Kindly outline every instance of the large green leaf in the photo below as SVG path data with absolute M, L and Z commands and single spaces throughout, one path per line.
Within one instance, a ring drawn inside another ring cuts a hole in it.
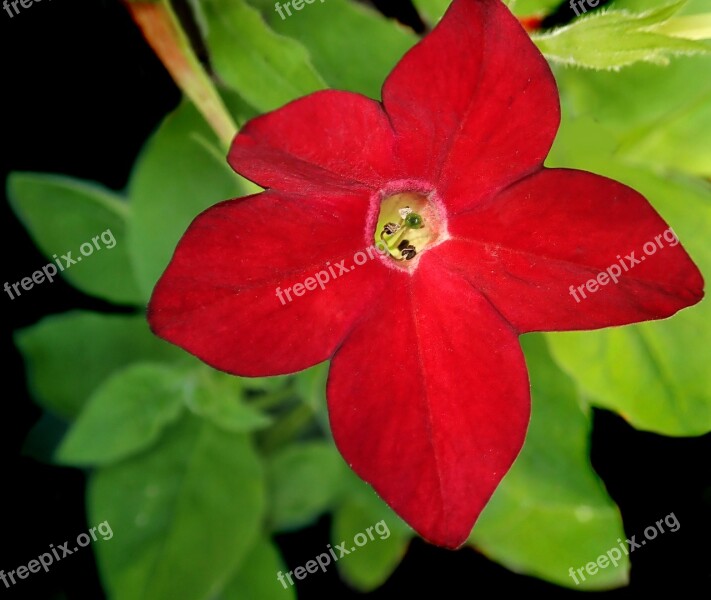
M 474 528 L 470 542 L 489 557 L 514 571 L 536 576 L 569 587 L 578 587 L 569 575 L 569 569 L 584 566 L 618 545 L 617 539 L 624 536 L 620 513 L 591 467 L 588 456 L 589 420 L 579 403 L 574 384 L 556 366 L 550 358 L 541 335 L 522 337 L 532 384 L 532 418 L 522 452 L 495 492 Z M 580 589 L 606 589 L 623 585 L 628 581 L 628 559 L 623 555 L 616 566 L 611 564 L 579 584 Z
M 543 33 L 532 36 L 533 41 L 548 59 L 560 63 L 595 69 L 616 69 L 641 61 L 668 65 L 670 56 L 697 53 L 708 53 L 711 48 L 700 42 L 667 35 L 656 30 L 663 25 L 685 4 L 685 0 L 671 0 L 662 5 L 640 12 L 635 12 L 612 9 L 608 11 L 592 13 L 575 20 L 571 24 Z
M 297 40 L 307 48 L 311 55 L 315 66 L 331 87 L 362 93 L 373 98 L 380 98 L 380 89 L 385 79 L 397 62 L 418 39 L 414 32 L 386 19 L 369 7 L 347 0 L 329 0 L 324 3 L 305 5 L 303 11 L 282 19 L 277 12 L 273 0 L 250 0 L 250 4 L 257 6 L 274 30 Z
M 711 138 L 711 89 L 688 100 L 677 112 L 665 119 L 663 128 L 654 123 L 645 131 L 641 131 L 626 143 L 622 150 L 624 154 L 637 161 L 643 161 L 653 165 L 666 166 L 700 176 L 711 177 L 711 149 L 709 144 L 703 141 Z M 707 73 L 711 65 L 711 61 L 706 61 Z
M 32 173 L 13 173 L 8 180 L 8 196 L 13 209 L 28 230 L 42 252 L 54 265 L 54 269 L 47 267 L 45 274 L 36 285 L 48 285 L 58 272 L 82 292 L 119 304 L 141 304 L 141 298 L 130 263 L 126 238 L 126 230 L 130 215 L 128 205 L 121 197 L 100 186 L 62 176 Z M 31 290 L 20 290 L 23 296 Z
M 224 587 L 257 539 L 263 514 L 264 496 L 262 472 L 258 459 L 246 434 L 231 434 L 213 426 L 209 421 L 186 414 L 178 424 L 170 428 L 155 447 L 122 463 L 101 469 L 91 479 L 88 496 L 89 518 L 91 522 L 109 522 L 115 534 L 113 540 L 96 545 L 99 566 L 110 597 L 116 600 L 174 600 L 178 598 L 205 600 L 211 598 Z
M 124 459 L 153 445 L 167 426 L 177 420 L 184 408 L 185 381 L 179 370 L 166 366 L 148 363 L 138 363 L 118 372 L 106 381 L 91 397 L 61 445 L 56 457 L 59 462 L 78 466 L 104 465 Z
M 228 165 L 203 119 L 191 104 L 185 102 L 167 118 L 146 145 L 133 171 L 129 187 L 129 193 L 134 215 L 128 235 L 129 250 L 134 262 L 140 286 L 145 298 L 149 297 L 154 285 L 169 262 L 180 238 L 194 218 L 208 207 L 224 200 L 255 192 L 256 188 L 235 174 Z
M 350 585 L 362 592 L 370 591 L 382 585 L 389 577 L 404 557 L 413 532 L 371 489 L 350 470 L 345 478 L 341 500 L 334 513 L 331 535 L 333 546 L 345 543 L 345 548 L 351 553 L 337 564 L 340 574 Z
M 296 41 L 279 35 L 271 30 L 257 10 L 248 5 L 244 0 L 202 0 L 201 11 L 207 26 L 206 41 L 213 65 L 223 82 L 233 89 L 257 109 L 264 112 L 275 109 L 296 98 L 326 87 L 325 83 L 311 64 L 308 52 Z
M 276 545 L 267 539 L 260 539 L 252 549 L 224 589 L 211 600 L 296 600 L 295 588 L 284 578 L 284 584 L 278 583 L 277 574 L 288 570 L 282 560 Z
M 664 434 L 686 436 L 703 434 L 711 429 L 711 379 L 704 340 L 711 338 L 711 303 L 706 299 L 668 319 L 631 326 L 594 331 L 547 334 L 555 360 L 575 380 L 592 404 L 617 411 L 634 426 Z M 588 169 L 626 183 L 644 194 L 670 225 L 708 280 L 711 275 L 711 249 L 707 242 L 711 228 L 711 186 L 706 182 L 678 176 L 663 177 L 652 171 L 626 163 L 615 152 L 615 141 L 597 122 L 587 118 L 565 121 L 550 157 L 550 164 Z
M 571 109 L 580 115 L 594 115 L 596 120 L 608 129 L 619 145 L 618 153 L 630 162 L 664 168 L 671 168 L 702 176 L 711 176 L 711 146 L 706 142 L 711 135 L 711 78 L 701 76 L 711 72 L 711 57 L 706 56 L 678 57 L 665 67 L 640 63 L 618 72 L 597 72 L 572 69 L 558 69 L 557 76 L 558 84 L 571 101 Z
M 25 360 L 29 386 L 35 400 L 46 408 L 66 418 L 72 418 L 77 415 L 92 392 L 113 372 L 134 362 L 147 361 L 178 361 L 190 359 L 183 351 L 157 338 L 150 332 L 143 316 L 106 315 L 77 311 L 45 318 L 37 324 L 19 331 L 15 335 L 15 341 Z
M 311 442 L 298 445 L 288 446 L 271 457 L 268 463 L 268 477 L 271 503 L 269 520 L 272 528 L 277 531 L 293 530 L 312 523 L 332 506 L 342 486 L 342 479 L 345 469 L 343 461 L 333 445 L 325 442 Z

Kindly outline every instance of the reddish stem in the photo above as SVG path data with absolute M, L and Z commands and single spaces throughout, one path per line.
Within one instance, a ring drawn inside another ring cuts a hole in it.
M 168 0 L 153 2 L 135 2 L 124 0 L 124 4 L 146 39 L 176 83 L 193 102 L 224 145 L 228 147 L 238 128 L 229 114 L 211 80 L 196 57 L 184 32 L 170 5 Z

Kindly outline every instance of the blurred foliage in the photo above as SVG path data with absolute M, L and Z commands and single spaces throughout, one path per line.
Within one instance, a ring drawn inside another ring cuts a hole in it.
M 207 31 L 206 40 L 216 72 L 231 89 L 238 93 L 250 104 L 260 111 L 273 110 L 293 99 L 327 87 L 322 78 L 311 64 L 309 53 L 295 40 L 279 35 L 268 26 L 261 14 L 244 0 L 204 0 L 200 3 Z M 274 13 L 274 4 L 270 8 Z
M 607 552 L 624 533 L 619 511 L 592 469 L 588 455 L 589 419 L 590 409 L 582 404 L 571 379 L 561 372 L 551 360 L 542 335 L 528 335 L 522 338 L 531 380 L 532 396 L 532 417 L 523 450 L 486 507 L 473 531 L 471 543 L 486 555 L 515 571 L 535 575 L 561 585 L 573 586 L 568 571 L 569 567 L 582 565 Z M 580 584 L 580 589 L 605 589 L 625 584 L 628 580 L 629 563 L 625 555 L 618 565 L 601 570 L 596 576 Z
M 708 97 L 708 79 L 699 78 L 699 73 L 711 73 L 711 57 L 682 57 L 665 68 L 640 64 L 616 74 L 560 70 L 556 72 L 561 89 L 567 90 L 565 111 L 567 115 L 548 161 L 549 165 L 582 168 L 614 178 L 640 191 L 671 226 L 707 279 L 711 270 L 711 251 L 707 242 L 711 224 L 711 184 L 695 175 L 708 167 L 708 148 L 704 149 L 696 162 L 684 163 L 678 159 L 687 146 L 701 146 L 705 131 L 711 131 L 711 113 L 698 99 Z M 591 404 L 615 410 L 636 427 L 669 435 L 700 435 L 711 429 L 711 375 L 703 347 L 711 332 L 711 305 L 706 300 L 670 319 L 598 331 L 547 334 L 555 359 L 576 382 Z M 664 138 L 667 122 L 674 133 L 658 153 L 644 153 L 656 140 Z M 613 99 L 617 107 L 612 107 L 605 97 Z M 622 107 L 626 107 L 629 117 L 625 120 Z
M 155 283 L 167 265 L 182 234 L 195 216 L 214 203 L 216 198 L 226 199 L 245 195 L 256 190 L 254 186 L 233 172 L 227 164 L 216 139 L 194 107 L 186 101 L 167 118 L 146 144 L 132 172 L 126 200 L 134 215 L 129 227 L 127 244 L 145 304 L 148 299 Z
M 136 310 L 131 316 L 78 312 L 52 316 L 17 333 L 16 342 L 26 361 L 29 390 L 47 413 L 31 436 L 35 443 L 50 431 L 60 431 L 54 447 L 37 450 L 61 464 L 92 469 L 88 494 L 89 522 L 109 521 L 116 534 L 110 543 L 95 546 L 108 597 L 115 599 L 261 600 L 295 598 L 295 588 L 283 589 L 275 573 L 286 570 L 272 534 L 302 528 L 331 513 L 334 546 L 382 522 L 389 530 L 336 566 L 351 586 L 366 592 L 382 584 L 399 564 L 414 533 L 344 464 L 330 436 L 325 399 L 326 364 L 283 378 L 240 379 L 215 372 L 180 350 L 152 336 L 145 323 L 144 305 L 183 231 L 200 211 L 222 200 L 259 191 L 228 168 L 219 141 L 192 104 L 185 100 L 150 137 L 135 165 L 128 188 L 122 194 L 58 175 L 15 173 L 7 184 L 12 206 L 48 260 L 110 228 L 117 246 L 61 274 L 81 291 Z M 670 320 L 596 332 L 525 336 L 524 345 L 533 387 L 533 415 L 525 448 L 475 526 L 469 544 L 510 569 L 574 588 L 567 570 L 607 551 L 624 534 L 619 512 L 589 463 L 590 405 L 619 412 L 635 426 L 668 435 L 696 435 L 711 429 L 711 380 L 702 349 L 711 332 L 708 300 Z M 617 71 L 555 67 L 563 104 L 562 130 L 547 164 L 580 168 L 618 178 L 644 193 L 672 226 L 706 275 L 711 274 L 711 257 L 707 242 L 711 221 L 711 156 L 707 140 L 711 138 L 711 64 L 706 43 L 649 32 L 679 16 L 711 13 L 707 0 L 689 2 L 617 0 L 604 15 L 579 19 L 567 29 L 538 37 L 543 50 L 569 64 L 606 69 L 628 65 Z M 226 105 L 237 123 L 314 90 L 332 86 L 378 97 L 382 81 L 401 55 L 418 40 L 412 31 L 351 0 L 331 0 L 283 20 L 268 0 L 192 0 L 192 6 Z M 578 586 L 589 590 L 616 587 L 628 581 L 627 559 Z M 548 14 L 558 3 L 551 0 L 508 2 L 517 15 Z M 448 1 L 415 0 L 424 20 L 432 26 L 446 9 Z M 675 32 L 693 29 L 688 21 L 676 21 Z M 674 56 L 692 51 L 699 56 Z
M 709 48 L 701 42 L 665 34 L 664 28 L 687 0 L 673 0 L 660 6 L 640 12 L 633 12 L 614 8 L 584 15 L 569 25 L 533 36 L 534 41 L 547 58 L 558 63 L 602 70 L 616 69 L 641 61 L 665 65 L 669 63 L 670 55 L 708 54 Z

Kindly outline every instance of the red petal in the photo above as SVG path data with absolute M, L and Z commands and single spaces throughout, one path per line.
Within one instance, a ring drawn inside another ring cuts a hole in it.
M 379 189 L 388 179 L 397 178 L 393 170 L 393 133 L 387 118 L 379 103 L 355 93 L 328 90 L 314 93 L 291 103 L 280 109 L 249 121 L 235 138 L 228 157 L 229 163 L 237 172 L 264 187 L 299 193 L 322 193 L 325 188 L 360 189 Z
M 671 241 L 660 239 L 661 249 L 654 240 L 670 228 L 640 194 L 618 182 L 582 171 L 544 169 L 507 190 L 492 202 L 450 220 L 449 231 L 453 239 L 431 250 L 453 269 L 461 273 L 492 302 L 508 321 L 521 332 L 590 329 L 667 317 L 699 301 L 703 295 L 703 280 L 701 274 L 680 244 L 673 246 L 672 233 L 666 234 Z M 584 284 L 609 268 L 608 277 L 620 270 L 617 285 L 610 279 L 593 292 L 576 290 L 577 302 L 570 290 Z M 646 257 L 644 250 L 646 242 L 656 247 L 655 252 Z M 624 258 L 632 253 L 640 263 L 630 268 L 632 261 Z M 629 271 L 620 265 L 622 260 Z
M 383 86 L 383 101 L 398 137 L 398 154 L 409 169 L 405 177 L 428 180 L 433 183 L 452 212 L 471 206 L 542 165 L 554 139 L 560 120 L 557 87 L 547 63 L 518 22 L 500 0 L 455 0 L 438 26 L 403 58 Z
M 390 296 L 390 303 L 378 307 L 348 338 L 333 359 L 328 386 L 329 411 L 334 439 L 344 458 L 361 478 L 372 484 L 385 501 L 423 537 L 433 543 L 452 548 L 460 546 L 469 535 L 474 522 L 520 450 L 529 419 L 529 387 L 523 355 L 514 332 L 482 296 L 458 276 L 447 273 L 425 255 L 413 277 L 392 271 L 388 289 L 398 290 Z
M 356 319 L 377 295 L 388 269 L 383 266 L 376 253 L 361 266 L 353 268 L 354 255 L 374 242 L 363 238 L 363 225 L 368 208 L 368 194 L 313 199 L 291 198 L 271 191 L 248 198 L 224 202 L 205 211 L 191 225 L 181 240 L 170 264 L 155 289 L 149 307 L 149 323 L 158 335 L 182 347 L 218 369 L 245 376 L 264 376 L 295 372 L 330 358 Z M 297 297 L 292 289 L 289 302 L 285 290 L 323 270 L 328 275 L 330 265 L 336 278 Z M 344 273 L 335 265 L 343 259 L 348 272 Z M 277 287 L 282 289 L 282 301 L 277 297 Z

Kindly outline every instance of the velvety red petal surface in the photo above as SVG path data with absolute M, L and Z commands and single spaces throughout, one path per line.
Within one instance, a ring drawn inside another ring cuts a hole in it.
M 392 130 L 380 103 L 354 93 L 328 90 L 315 93 L 294 101 L 282 108 L 249 121 L 235 138 L 228 156 L 229 163 L 239 173 L 263 187 L 298 193 L 320 193 L 329 188 L 360 189 L 377 189 L 389 179 L 397 178 L 392 157 L 394 139 Z
M 447 268 L 464 275 L 469 282 L 483 293 L 519 332 L 591 329 L 666 317 L 699 301 L 703 295 L 703 278 L 680 244 L 660 239 L 661 248 L 655 242 L 669 227 L 641 194 L 618 182 L 582 171 L 558 169 L 544 169 L 509 188 L 492 201 L 451 219 L 449 225 L 451 240 L 432 250 Z M 614 265 L 621 271 L 616 285 L 611 278 L 595 291 L 584 290 L 585 297 L 577 290 L 578 303 L 568 288 L 583 285 Z M 645 256 L 644 244 L 657 245 L 653 254 Z M 622 259 L 629 270 L 620 265 Z
M 472 206 L 542 165 L 554 139 L 560 119 L 557 87 L 548 65 L 517 20 L 499 0 L 456 0 L 437 27 L 406 55 L 390 75 L 383 87 L 383 101 L 397 135 L 397 155 L 408 170 L 402 176 L 428 180 L 433 183 L 452 213 Z
M 224 202 L 207 210 L 193 222 L 179 244 L 172 260 L 156 287 L 149 305 L 148 320 L 156 334 L 180 346 L 216 368 L 239 375 L 264 376 L 296 372 L 330 358 L 355 321 L 376 298 L 384 282 L 385 269 L 377 257 L 344 274 L 336 265 L 345 258 L 344 266 L 350 268 L 354 253 L 365 249 L 368 242 L 363 239 L 363 224 L 368 206 L 368 196 L 356 194 L 313 198 L 289 197 L 272 191 L 247 198 Z M 328 268 L 329 262 L 338 278 L 299 297 L 291 292 L 292 301 L 281 303 L 275 288 L 289 288 Z
M 390 270 L 388 303 L 373 309 L 348 338 L 333 358 L 328 385 L 329 412 L 335 443 L 349 465 L 381 495 L 387 503 L 423 537 L 433 543 L 455 549 L 466 540 L 479 513 L 521 449 L 529 419 L 529 386 L 524 358 L 515 333 L 490 304 L 458 275 L 453 275 L 425 256 L 413 277 Z

